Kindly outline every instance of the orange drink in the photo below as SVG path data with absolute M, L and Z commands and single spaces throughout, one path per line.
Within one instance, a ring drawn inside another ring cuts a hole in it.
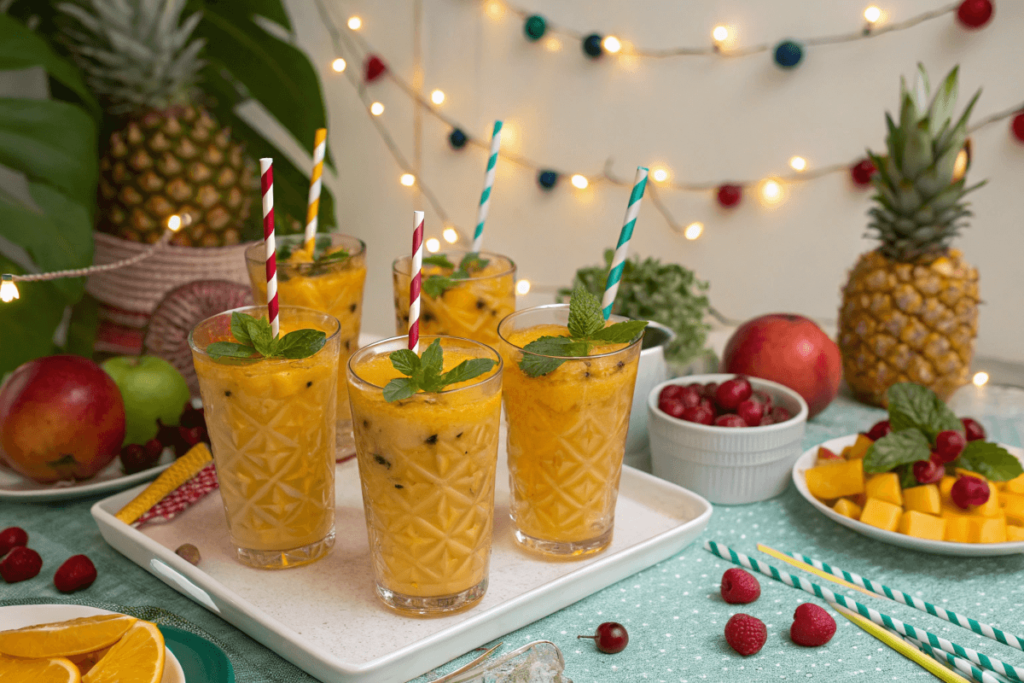
M 199 323 L 189 336 L 231 540 L 242 563 L 259 568 L 284 568 L 312 562 L 324 556 L 334 544 L 334 492 L 336 403 L 340 338 L 338 321 L 326 313 L 281 305 L 279 315 L 281 337 L 293 330 L 311 328 L 326 333 L 326 344 L 312 356 L 294 360 L 279 357 L 246 359 L 221 357 L 214 359 L 206 350 L 214 342 L 233 341 L 230 310 Z M 235 311 L 266 319 L 266 307 L 248 307 Z
M 350 454 L 354 449 L 351 431 L 351 417 L 345 385 L 345 370 L 348 358 L 359 346 L 359 339 L 364 285 L 366 276 L 365 245 L 360 239 L 336 233 L 318 236 L 316 248 L 313 253 L 303 247 L 303 235 L 277 236 L 277 259 L 278 297 L 280 306 L 300 306 L 329 314 L 340 322 L 340 348 L 337 439 L 339 456 Z M 246 250 L 246 258 L 254 299 L 257 304 L 267 304 L 264 245 L 260 242 Z
M 445 373 L 466 359 L 491 358 L 496 365 L 485 374 L 436 392 L 418 392 L 407 398 L 387 403 L 382 390 L 390 380 L 403 376 L 391 365 L 389 353 L 406 348 L 407 336 L 375 343 L 357 352 L 349 361 L 348 385 L 353 415 L 357 457 L 377 592 L 387 606 L 406 613 L 431 614 L 457 610 L 476 604 L 486 592 L 493 524 L 494 490 L 501 398 L 501 360 L 493 349 L 469 340 L 441 337 Z M 434 339 L 421 337 L 421 349 Z
M 511 493 L 511 515 L 518 544 L 546 555 L 583 556 L 603 550 L 611 542 L 616 501 L 638 363 L 642 336 L 631 343 L 594 346 L 587 356 L 566 358 L 559 367 L 535 378 L 524 373 L 519 364 L 527 352 L 522 347 L 543 336 L 567 336 L 568 305 L 551 305 L 519 311 L 504 320 L 499 329 L 501 354 L 505 365 L 503 389 L 508 426 L 507 445 Z M 609 322 L 625 321 L 616 315 Z
M 468 277 L 454 277 L 468 252 L 460 251 L 449 251 L 442 254 L 428 254 L 422 269 L 423 285 L 421 297 L 420 332 L 425 335 L 445 335 L 470 339 L 496 347 L 498 342 L 497 328 L 500 321 L 516 309 L 515 282 L 516 266 L 509 258 L 482 251 L 478 257 L 488 262 L 482 267 L 470 267 L 465 273 Z M 396 332 L 401 335 L 407 333 L 409 321 L 410 256 L 396 259 L 393 265 L 393 283 L 395 295 Z M 449 277 L 449 285 L 435 295 L 428 281 L 433 277 Z M 428 263 L 444 256 L 455 268 Z

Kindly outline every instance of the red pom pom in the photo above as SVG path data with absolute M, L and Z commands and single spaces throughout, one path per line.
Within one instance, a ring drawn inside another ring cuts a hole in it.
M 991 0 L 964 0 L 959 6 L 957 12 L 957 16 L 959 20 L 964 26 L 972 29 L 981 27 L 990 21 L 993 13 L 993 5 Z
M 365 81 L 368 83 L 373 82 L 382 76 L 387 70 L 387 66 L 380 58 L 375 55 L 369 55 L 366 60 L 365 65 Z
M 850 171 L 854 183 L 859 186 L 866 186 L 870 184 L 872 176 L 878 171 L 870 159 L 863 159 L 852 167 Z
M 1012 120 L 1011 126 L 1013 134 L 1019 142 L 1024 142 L 1024 112 L 1023 112 L 1016 115 Z
M 731 185 L 727 184 L 719 187 L 717 193 L 717 198 L 720 205 L 724 207 L 732 207 L 738 204 L 742 197 L 742 187 L 737 185 Z

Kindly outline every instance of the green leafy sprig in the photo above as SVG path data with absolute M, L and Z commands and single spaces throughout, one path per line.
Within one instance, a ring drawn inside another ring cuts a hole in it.
M 332 241 L 328 236 L 315 238 L 312 266 L 317 266 L 339 262 L 349 258 L 349 251 L 345 248 L 332 252 L 328 251 L 332 248 Z M 276 254 L 278 261 L 283 262 L 288 260 L 291 256 L 294 250 L 293 245 L 289 244 L 282 244 L 277 250 Z
M 423 292 L 434 299 L 444 295 L 445 291 L 457 285 L 459 280 L 469 279 L 482 270 L 489 264 L 489 260 L 481 258 L 478 252 L 468 252 L 462 259 L 457 267 L 443 254 L 429 256 L 423 259 L 423 265 L 430 265 L 453 270 L 448 275 L 433 274 L 424 279 L 422 285 Z
M 393 367 L 405 376 L 391 380 L 383 389 L 383 396 L 388 403 L 409 398 L 418 392 L 433 393 L 440 392 L 450 385 L 470 380 L 490 371 L 497 362 L 491 359 L 477 358 L 464 361 L 447 372 L 443 372 L 443 351 L 437 338 L 419 356 L 411 350 L 405 349 L 393 352 L 389 356 Z
M 231 316 L 231 332 L 236 342 L 214 342 L 206 347 L 207 354 L 214 360 L 221 358 L 254 359 L 260 356 L 268 358 L 302 359 L 313 355 L 326 345 L 326 335 L 323 331 L 311 329 L 302 329 L 293 331 L 283 336 L 274 337 L 268 320 L 236 312 Z
M 639 337 L 647 325 L 647 321 L 629 321 L 616 323 L 606 327 L 599 299 L 582 287 L 578 287 L 571 295 L 568 322 L 569 336 L 543 336 L 523 347 L 524 354 L 518 365 L 527 376 L 537 377 L 550 373 L 562 365 L 568 358 L 587 356 L 594 345 L 631 343 Z

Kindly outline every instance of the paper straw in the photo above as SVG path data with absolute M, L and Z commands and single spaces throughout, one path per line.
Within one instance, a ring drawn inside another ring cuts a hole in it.
M 415 353 L 419 354 L 419 325 L 421 297 L 421 287 L 423 251 L 424 211 L 414 211 L 414 228 L 412 244 L 412 255 L 410 277 L 410 296 L 408 342 L 408 348 Z
M 854 573 L 827 564 L 818 560 L 796 553 L 787 553 L 792 557 L 834 576 L 840 577 L 875 594 L 882 596 L 940 618 L 1001 643 L 1019 650 L 1024 650 L 1024 638 L 1007 633 L 995 627 L 932 604 L 901 591 L 895 590 Z
M 318 224 L 319 201 L 321 192 L 323 164 L 325 157 L 327 128 L 318 128 L 315 135 L 313 158 L 313 165 L 308 196 L 308 204 L 304 239 L 304 244 L 306 249 L 313 252 Z
M 968 661 L 955 655 L 933 648 L 927 644 L 910 637 L 895 635 L 900 637 L 911 646 L 928 655 L 937 661 L 946 663 L 968 676 L 978 683 L 1008 683 L 1008 679 L 996 673 L 983 670 L 976 667 Z
M 1021 681 L 1020 675 L 1012 665 L 969 648 L 964 647 L 926 631 L 879 612 L 798 576 L 781 572 L 773 566 L 755 560 L 712 541 L 706 541 L 704 546 L 706 550 L 726 560 L 763 574 L 792 587 L 799 589 L 830 602 L 835 602 L 847 608 L 855 611 L 879 625 L 928 643 L 945 651 L 965 658 L 976 664 L 997 672 L 1017 681 Z
M 274 221 L 272 158 L 260 158 L 261 174 L 262 200 L 266 266 L 268 319 L 271 327 L 273 337 L 277 338 L 279 331 L 277 279 L 276 266 L 276 247 Z
M 780 551 L 774 549 L 761 543 L 757 543 L 757 550 L 797 568 L 812 574 L 826 580 L 856 591 L 874 598 L 879 599 L 879 596 L 861 587 L 831 575 L 805 562 L 791 557 Z
M 606 283 L 602 304 L 604 320 L 610 317 L 621 279 L 630 241 L 639 212 L 641 200 L 647 183 L 648 169 L 644 167 L 638 167 L 633 187 L 625 215 L 624 222 Z
M 485 181 L 478 209 L 478 217 L 472 247 L 473 251 L 479 253 L 482 247 L 482 240 L 484 224 L 488 214 L 492 189 L 495 177 L 495 169 L 500 147 L 500 142 L 502 126 L 502 121 L 498 120 L 494 124 L 490 149 L 485 176 Z

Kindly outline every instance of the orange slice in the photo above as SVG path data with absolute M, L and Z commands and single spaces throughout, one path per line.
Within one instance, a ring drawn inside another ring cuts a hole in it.
M 205 466 L 212 461 L 212 456 L 206 445 L 201 442 L 194 446 L 183 456 L 177 460 L 161 474 L 134 499 L 119 511 L 115 516 L 121 521 L 130 525 L 156 504 L 173 491 L 193 477 Z
M 81 677 L 78 669 L 70 660 L 63 658 L 29 659 L 17 659 L 0 655 L 0 679 L 6 683 L 80 683 Z
M 137 621 L 121 639 L 82 679 L 83 683 L 161 683 L 165 661 L 165 646 L 163 636 L 156 625 L 145 621 Z
M 118 614 L 94 616 L 0 632 L 0 654 L 30 659 L 74 656 L 91 652 L 110 646 L 119 640 L 138 619 Z

